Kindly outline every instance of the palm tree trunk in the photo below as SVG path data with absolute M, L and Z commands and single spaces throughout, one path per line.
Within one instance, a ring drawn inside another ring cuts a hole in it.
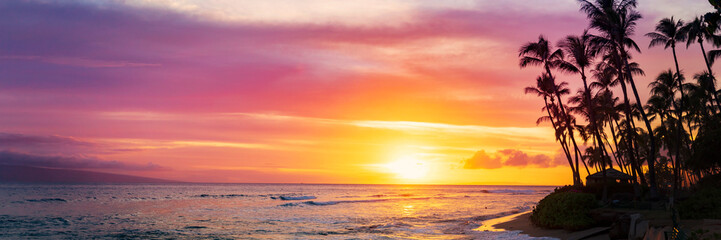
M 606 143 L 607 145 L 606 147 L 610 150 L 614 160 L 619 167 L 619 169 L 623 172 L 625 172 L 624 166 L 621 159 L 618 158 L 616 152 L 608 139 L 607 133 L 606 135 L 604 132 L 603 137 L 604 135 L 603 139 Z
M 682 84 L 682 80 L 676 54 L 675 48 L 675 44 L 672 44 L 672 51 L 675 65 L 676 69 L 679 91 L 681 95 L 679 102 L 679 109 L 677 109 L 677 117 L 678 115 L 676 140 L 677 140 L 674 166 L 673 192 L 672 196 L 676 197 L 677 196 L 679 176 L 679 164 L 681 145 L 682 145 L 681 138 L 683 128 L 682 125 L 684 102 L 684 93 Z
M 645 178 L 642 170 L 642 166 L 641 153 L 639 152 L 638 141 L 638 136 L 636 132 L 637 126 L 635 125 L 635 121 L 631 121 L 630 123 L 633 129 L 634 137 L 631 141 L 631 143 L 635 145 L 634 146 L 633 151 L 634 149 L 635 156 L 637 156 L 639 161 L 636 166 L 636 172 L 637 170 L 639 176 L 643 176 L 640 178 L 642 179 L 642 183 L 647 186 L 646 182 L 646 178 Z
M 624 169 L 627 174 L 631 172 L 629 171 L 628 170 L 628 166 L 630 163 L 628 160 L 623 158 L 621 153 L 618 151 L 620 151 L 616 131 L 615 133 L 613 122 L 615 122 L 618 127 L 618 122 L 614 120 L 614 121 L 609 121 L 609 129 L 610 127 L 612 133 L 612 137 L 614 141 L 614 145 L 616 146 L 617 157 L 622 161 L 620 162 L 625 163 L 622 165 Z
M 576 151 L 579 151 L 578 147 L 575 140 L 574 133 L 572 127 L 570 123 L 570 116 L 567 115 L 563 103 L 562 99 L 558 91 L 555 91 L 555 93 L 559 102 L 559 106 L 562 114 L 562 116 L 566 122 L 566 127 L 569 133 L 569 135 L 572 141 L 574 149 L 576 149 Z M 572 165 L 572 167 L 576 180 L 576 182 L 574 182 L 574 185 L 582 185 L 582 183 L 580 177 L 580 171 L 576 168 L 575 170 Z M 553 76 L 548 65 L 545 65 L 545 67 L 546 71 L 549 76 L 549 77 L 553 79 Z M 578 161 L 578 155 L 575 156 L 575 159 L 577 163 Z
M 569 164 L 571 167 L 573 172 L 577 171 L 574 169 L 572 159 L 569 152 L 567 144 L 565 140 L 561 140 L 561 138 L 557 135 L 556 134 L 557 129 L 555 121 L 550 111 L 550 107 L 548 102 L 547 97 L 544 96 L 544 102 L 546 107 L 547 113 L 554 129 L 554 135 L 556 136 L 556 140 L 558 140 L 561 144 L 563 150 L 568 160 Z M 576 181 L 576 175 L 577 174 L 573 174 L 574 184 Z
M 563 117 L 566 122 L 566 127 L 568 131 L 569 135 L 570 138 L 573 144 L 574 149 L 579 150 L 579 149 L 575 140 L 573 128 L 571 127 L 570 116 L 566 114 L 565 108 L 562 102 L 563 102 L 561 97 L 558 91 L 556 91 L 556 95 L 558 99 L 559 103 L 559 105 Z M 575 184 L 582 185 L 580 178 L 580 174 L 577 168 L 575 171 L 574 169 L 574 175 L 575 173 L 578 182 L 574 183 Z M 576 159 L 575 157 L 576 162 L 578 162 L 578 155 L 576 155 Z
M 650 189 L 649 194 L 652 199 L 656 198 L 658 192 L 656 184 L 655 168 L 656 152 L 657 148 L 656 144 L 656 140 L 649 120 L 641 103 L 641 101 L 631 73 L 630 68 L 627 57 L 625 51 L 622 51 L 622 59 L 624 63 L 626 70 L 626 74 L 631 85 L 634 95 L 636 99 L 636 104 L 640 112 L 646 126 L 648 132 L 650 143 L 650 150 L 648 154 L 647 162 L 649 169 L 649 184 Z
M 604 155 L 601 162 L 603 174 L 603 188 L 602 201 L 607 201 L 607 195 L 608 189 L 606 166 L 606 158 L 610 159 L 606 150 L 603 142 L 600 136 L 597 123 L 595 117 L 596 113 L 594 110 L 593 105 L 591 101 L 591 93 L 586 80 L 585 72 L 583 68 L 581 68 L 581 73 L 582 79 L 584 86 L 584 92 L 589 119 L 591 121 L 592 129 L 593 134 L 596 139 L 597 146 L 603 151 Z
M 642 185 L 646 185 L 645 179 L 640 169 L 639 163 L 636 159 L 634 141 L 635 129 L 631 126 L 631 122 L 633 119 L 631 116 L 631 109 L 628 97 L 627 88 L 625 82 L 625 78 L 621 76 L 624 74 L 619 74 L 620 76 L 619 82 L 621 85 L 622 92 L 624 97 L 624 104 L 625 108 L 624 114 L 626 119 L 625 123 L 626 127 L 626 133 L 627 135 L 625 139 L 627 144 L 627 151 L 631 165 L 634 174 L 634 178 L 639 178 Z M 621 73 L 623 72 L 620 68 L 619 71 Z

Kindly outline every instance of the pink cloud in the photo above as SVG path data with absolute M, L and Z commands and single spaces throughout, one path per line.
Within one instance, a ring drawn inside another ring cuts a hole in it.
M 504 149 L 498 151 L 491 155 L 487 154 L 484 150 L 477 151 L 474 156 L 466 160 L 464 167 L 466 169 L 493 169 L 506 166 L 523 168 L 526 167 L 547 168 L 561 166 L 564 163 L 543 154 L 530 155 L 522 151 L 514 149 Z

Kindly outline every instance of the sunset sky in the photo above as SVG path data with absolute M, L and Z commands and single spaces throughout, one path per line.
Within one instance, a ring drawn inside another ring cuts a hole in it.
M 365 1 L 278 0 L 250 1 L 220 0 L 120 0 L 54 1 L 0 1 L 0 164 L 88 170 L 194 182 L 331 183 L 511 184 L 556 185 L 571 184 L 571 173 L 548 124 L 535 125 L 544 101 L 522 92 L 524 87 L 532 85 L 541 68 L 518 68 L 518 47 L 542 34 L 555 43 L 568 34 L 580 34 L 589 25 L 576 0 L 448 1 L 369 0 Z M 645 102 L 649 93 L 644 87 L 662 71 L 673 66 L 671 53 L 660 48 L 648 49 L 649 38 L 643 36 L 662 18 L 673 16 L 686 20 L 712 10 L 707 1 L 639 0 L 638 10 L 643 14 L 634 38 L 644 52 L 633 56 L 648 75 L 637 79 Z M 686 75 L 698 72 L 704 67 L 698 45 L 679 49 L 679 62 Z M 573 93 L 582 85 L 576 75 L 559 75 L 559 81 L 569 81 Z

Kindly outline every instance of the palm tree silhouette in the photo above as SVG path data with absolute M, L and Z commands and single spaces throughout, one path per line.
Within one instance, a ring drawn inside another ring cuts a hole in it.
M 591 90 L 590 90 L 586 75 L 586 70 L 591 64 L 597 52 L 593 47 L 591 43 L 591 36 L 586 29 L 581 36 L 568 36 L 557 45 L 570 57 L 566 64 L 559 64 L 559 68 L 560 68 L 569 72 L 580 74 L 584 87 L 582 94 L 584 103 L 582 103 L 586 108 L 587 116 L 589 124 L 589 129 L 600 149 L 606 152 L 606 150 L 602 140 L 600 130 L 601 126 L 597 120 L 597 113 L 594 108 L 595 103 L 592 103 Z M 605 162 L 602 162 L 602 168 L 605 169 Z
M 632 88 L 636 101 L 637 107 L 646 126 L 650 143 L 650 148 L 647 155 L 647 161 L 649 169 L 649 176 L 650 194 L 652 198 L 657 198 L 657 191 L 655 171 L 655 164 L 657 149 L 656 142 L 650 122 L 642 106 L 638 91 L 635 85 L 630 67 L 629 61 L 630 57 L 627 48 L 631 48 L 640 53 L 638 45 L 630 37 L 634 33 L 637 22 L 642 16 L 635 9 L 638 3 L 634 0 L 595 0 L 592 2 L 589 0 L 578 0 L 581 4 L 581 11 L 586 13 L 591 22 L 590 26 L 600 32 L 602 36 L 594 37 L 594 42 L 601 48 L 608 52 L 616 52 L 622 64 L 623 70 L 619 68 L 619 73 L 623 73 L 624 80 L 629 82 Z M 624 91 L 625 100 L 627 100 L 627 93 Z M 627 116 L 627 122 L 633 120 Z M 628 116 L 631 109 L 626 109 Z M 635 134 L 629 131 L 629 135 Z
M 563 52 L 560 49 L 552 50 L 549 41 L 540 35 L 537 42 L 529 42 L 523 45 L 519 51 L 520 62 L 519 64 L 522 69 L 528 66 L 537 66 L 541 65 L 545 70 L 548 77 L 551 81 L 555 80 L 551 72 L 551 68 L 557 68 L 568 63 L 563 60 L 564 56 Z M 553 92 L 558 101 L 560 111 L 563 124 L 558 125 L 564 125 L 573 144 L 576 163 L 581 153 L 576 143 L 573 128 L 571 122 L 571 118 L 567 113 L 561 96 L 563 93 L 562 83 L 561 85 L 556 85 Z M 572 170 L 574 175 L 574 185 L 581 185 L 580 174 L 577 168 L 572 166 Z
M 683 121 L 684 98 L 684 91 L 682 91 L 682 87 L 684 78 L 680 71 L 676 51 L 676 43 L 686 41 L 686 34 L 683 28 L 683 21 L 679 20 L 676 20 L 672 17 L 660 20 L 656 27 L 656 31 L 645 34 L 652 39 L 648 48 L 659 45 L 663 45 L 665 49 L 671 48 L 673 55 L 676 72 L 676 75 L 672 77 L 673 83 L 671 87 L 675 84 L 677 84 L 681 96 L 676 107 L 677 117 L 676 126 L 677 124 L 676 134 L 675 155 L 673 165 L 678 167 L 680 163 L 681 136 L 680 132 L 683 130 L 682 119 Z M 673 184 L 674 196 L 678 190 L 678 184 L 679 168 L 674 166 L 674 179 Z M 668 77 L 662 73 L 658 78 Z M 674 95 L 668 96 L 673 102 Z M 671 93 L 676 92 L 671 89 Z
M 719 37 L 714 35 L 716 29 L 710 27 L 703 17 L 696 17 L 695 19 L 684 26 L 683 30 L 687 35 L 687 48 L 695 41 L 699 43 L 708 73 L 708 74 L 713 82 L 715 82 L 715 78 L 711 67 L 714 59 L 721 56 L 721 51 L 717 50 L 713 50 L 707 54 L 711 57 L 710 61 L 705 50 L 703 42 L 706 40 L 720 40 Z M 715 102 L 717 110 L 721 113 L 721 101 L 716 93 L 715 83 L 707 86 L 709 87 L 708 91 L 713 92 L 712 97 Z
M 547 111 L 547 116 L 539 118 L 536 123 L 537 125 L 544 121 L 550 121 L 554 130 L 556 139 L 561 145 L 563 151 L 573 171 L 575 172 L 573 162 L 563 129 L 558 122 L 560 114 L 558 108 L 555 104 L 555 94 L 557 87 L 554 80 L 547 74 L 544 73 L 536 79 L 536 87 L 525 87 L 525 94 L 535 94 L 538 96 L 543 97 L 545 105 L 543 109 Z M 576 174 L 573 174 L 574 184 L 576 180 Z
M 696 17 L 695 19 L 687 24 L 683 27 L 683 31 L 687 33 L 687 49 L 695 40 L 699 45 L 707 68 L 707 72 L 710 77 L 712 81 L 716 81 L 711 68 L 712 62 L 710 62 L 703 44 L 704 40 L 709 40 L 718 39 L 719 37 L 715 36 L 714 33 L 716 29 L 710 27 L 703 17 Z M 712 84 L 707 86 L 710 88 L 707 90 L 713 92 L 712 96 L 715 101 L 716 106 L 718 111 L 721 112 L 721 101 L 716 93 L 715 84 Z M 721 55 L 721 51 L 717 50 L 714 50 L 713 53 L 709 52 L 712 60 Z

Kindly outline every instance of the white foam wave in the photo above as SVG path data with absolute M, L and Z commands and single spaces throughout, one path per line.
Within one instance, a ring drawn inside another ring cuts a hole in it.
M 314 196 L 280 196 L 279 199 L 284 200 L 305 200 L 316 199 L 316 197 Z

